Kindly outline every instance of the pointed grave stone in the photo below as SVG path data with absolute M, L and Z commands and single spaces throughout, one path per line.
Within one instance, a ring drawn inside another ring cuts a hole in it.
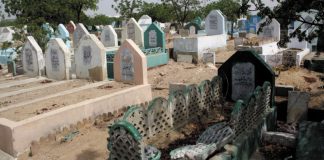
M 139 24 L 138 24 L 134 18 L 132 18 L 128 21 L 127 26 L 127 39 L 130 39 L 134 41 L 139 47 L 143 47 L 144 43 L 144 39 L 143 35 L 144 35 L 143 31 Z
M 7 42 L 7 41 L 10 42 L 13 40 L 13 34 L 16 32 L 9 27 L 5 27 L 1 29 L 0 36 L 0 43 Z
M 80 24 L 77 24 L 76 28 L 73 34 L 73 44 L 74 48 L 78 48 L 77 47 L 81 39 L 84 35 L 86 35 L 90 34 L 86 28 L 82 23 L 78 23 Z
M 106 54 L 106 50 L 104 46 L 95 35 L 91 34 L 85 34 L 80 40 L 79 44 L 76 50 L 75 54 L 76 74 L 77 78 L 84 79 L 89 79 L 98 81 L 102 81 L 107 79 L 107 69 Z
M 219 35 L 226 34 L 225 27 L 225 18 L 221 11 L 219 10 L 214 10 L 210 12 L 206 18 L 205 23 L 205 27 L 207 35 Z
M 23 69 L 26 75 L 30 77 L 34 77 L 41 76 L 44 71 L 45 63 L 42 50 L 34 38 L 35 37 L 29 36 L 28 35 L 27 40 L 23 49 L 22 55 L 23 65 Z
M 143 31 L 145 31 L 149 25 L 153 23 L 152 18 L 151 17 L 147 15 L 145 15 L 141 16 L 142 17 L 138 20 L 138 24 L 142 27 Z
M 60 38 L 64 40 L 65 40 L 69 38 L 69 32 L 63 24 L 59 24 L 58 29 L 58 37 L 56 38 Z
M 76 26 L 74 22 L 72 21 L 70 21 L 67 26 L 67 30 L 68 30 L 70 34 L 73 34 L 76 28 Z
M 45 53 L 46 71 L 47 77 L 51 79 L 60 80 L 66 80 L 70 79 L 71 57 L 70 59 L 71 54 L 69 49 L 65 44 L 63 40 L 59 38 L 54 38 L 56 39 L 51 39 L 48 44 L 48 48 L 47 48 Z
M 147 62 L 146 57 L 142 51 L 140 49 L 132 40 L 128 39 L 124 41 L 124 42 L 119 49 L 114 59 L 114 77 L 116 81 L 119 81 L 129 83 L 133 83 L 137 85 L 146 84 L 148 83 L 147 72 Z
M 280 39 L 280 24 L 276 19 L 272 19 L 272 22 L 269 24 L 268 24 L 262 28 L 262 32 L 259 33 L 258 37 L 262 39 L 269 39 L 269 38 L 274 40 L 275 41 L 279 41 Z M 257 30 L 259 30 L 261 24 L 267 21 L 270 21 L 269 18 L 265 18 L 261 20 L 257 25 Z
M 101 37 L 101 42 L 103 43 L 105 47 L 117 47 L 118 45 L 118 39 L 117 34 L 113 27 L 110 25 L 106 26 L 105 26 L 102 31 L 101 35 L 100 39 Z
M 166 45 L 165 38 L 165 33 L 160 29 L 162 28 L 158 27 L 155 23 L 152 23 L 146 30 L 144 33 L 144 45 L 145 49 L 151 48 L 155 48 L 159 47 L 163 49 L 165 49 Z
M 258 55 L 252 51 L 237 51 L 234 55 L 229 58 L 219 69 L 218 74 L 222 79 L 223 95 L 226 95 L 226 99 L 232 101 L 236 101 L 239 99 L 244 100 L 254 91 L 257 86 L 262 86 L 267 81 L 271 83 L 272 93 L 271 92 L 272 101 L 274 96 L 275 79 L 275 75 L 270 66 Z

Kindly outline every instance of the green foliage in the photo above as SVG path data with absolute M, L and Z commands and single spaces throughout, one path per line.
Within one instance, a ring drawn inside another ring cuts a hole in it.
M 164 4 L 168 4 L 172 6 L 172 12 L 175 16 L 175 20 L 182 26 L 187 21 L 189 21 L 195 17 L 196 17 L 196 13 L 198 9 L 200 4 L 200 0 L 161 0 Z
M 118 19 L 120 18 L 110 17 L 109 17 L 105 15 L 98 15 L 92 18 L 88 18 L 87 20 L 85 20 L 84 24 L 87 25 L 93 26 L 94 25 L 108 25 L 112 24 L 112 22 L 120 20 Z
M 143 1 L 141 0 L 114 0 L 115 4 L 111 6 L 117 13 L 119 13 L 122 18 L 125 19 L 129 18 L 134 17 L 141 7 L 143 3 Z
M 236 0 L 219 0 L 219 1 L 208 4 L 203 10 L 203 13 L 205 17 L 213 10 L 219 10 L 226 16 L 229 21 L 236 21 L 239 16 L 240 7 L 241 7 L 238 1 Z
M 149 15 L 152 19 L 154 21 L 158 21 L 163 23 L 166 22 L 170 22 L 174 20 L 175 20 L 175 15 L 173 14 L 173 10 L 171 5 L 169 4 L 154 3 L 150 3 L 144 2 L 139 13 L 138 14 L 139 17 L 143 15 Z
M 264 4 L 259 0 L 243 0 L 242 2 L 241 13 L 245 13 L 249 11 L 250 6 L 254 6 L 259 11 L 258 15 L 263 18 L 268 16 L 270 19 L 274 18 L 278 20 L 283 28 L 287 26 L 296 21 L 302 24 L 293 32 L 289 35 L 282 38 L 279 43 L 282 47 L 288 42 L 291 37 L 296 37 L 300 40 L 305 40 L 310 41 L 317 37 L 322 37 L 324 34 L 324 0 L 299 0 L 297 3 L 296 0 L 278 0 L 279 4 L 272 10 Z M 313 14 L 315 18 L 311 21 L 307 21 L 301 14 L 303 12 L 310 14 Z M 264 26 L 272 21 L 268 21 L 261 25 Z M 318 44 L 317 47 L 324 46 L 324 44 Z M 308 26 L 306 29 L 301 26 Z M 320 39 L 317 43 L 321 43 Z M 308 31 L 308 34 L 305 33 Z

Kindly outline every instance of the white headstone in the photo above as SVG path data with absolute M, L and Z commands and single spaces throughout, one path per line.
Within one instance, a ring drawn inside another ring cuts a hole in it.
M 138 23 L 142 28 L 144 32 L 151 23 L 152 25 L 152 18 L 151 17 L 147 15 L 145 15 L 141 16 L 141 17 L 138 21 Z
M 102 31 L 101 35 L 100 39 L 101 37 L 101 42 L 103 43 L 105 47 L 117 47 L 118 45 L 118 39 L 117 34 L 113 27 L 110 25 L 106 26 L 105 26 Z
M 276 19 L 272 19 L 272 22 L 271 23 L 267 25 L 262 28 L 262 32 L 259 33 L 258 37 L 261 38 L 273 38 L 273 40 L 278 41 L 280 40 L 280 24 Z M 257 25 L 257 30 L 259 30 L 261 24 L 267 21 L 268 19 L 269 18 L 265 18 L 261 20 Z
M 247 97 L 248 95 L 254 91 L 255 87 L 255 67 L 252 63 L 246 62 L 248 63 L 236 63 L 232 68 L 232 96 L 231 96 L 233 100 L 243 99 Z
M 196 27 L 192 25 L 192 26 L 189 27 L 189 34 L 191 35 L 195 35 L 196 33 Z
M 138 24 L 134 18 L 131 18 L 127 24 L 127 39 L 130 39 L 134 41 L 139 47 L 143 47 L 144 43 L 144 34 L 142 29 L 139 24 Z
M 59 38 L 54 38 L 56 39 L 51 39 L 48 44 L 48 46 L 45 53 L 46 73 L 48 78 L 58 80 L 66 80 L 70 79 L 71 57 L 70 59 L 71 54 L 69 49 L 65 44 L 63 40 Z
M 90 79 L 100 81 L 106 80 L 107 78 L 107 67 L 106 54 L 106 50 L 104 46 L 95 35 L 91 34 L 85 34 L 81 39 L 75 53 L 75 57 L 76 73 L 77 78 L 86 79 Z
M 27 42 L 26 42 L 22 53 L 23 69 L 26 75 L 30 77 L 34 77 L 41 76 L 44 71 L 45 63 L 42 50 L 36 41 L 32 36 L 28 36 L 27 38 Z
M 86 28 L 82 23 L 78 23 L 80 24 L 77 24 L 76 28 L 73 34 L 73 44 L 74 48 L 77 48 L 77 46 L 81 38 L 85 35 L 86 35 L 90 34 Z
M 205 28 L 207 35 L 217 35 L 226 34 L 225 28 L 225 18 L 221 11 L 219 10 L 214 10 L 210 12 L 206 18 L 205 23 Z
M 7 42 L 7 41 L 10 42 L 13 40 L 13 35 L 15 32 L 15 31 L 8 27 L 5 27 L 0 29 L 1 30 L 0 35 L 0 43 Z

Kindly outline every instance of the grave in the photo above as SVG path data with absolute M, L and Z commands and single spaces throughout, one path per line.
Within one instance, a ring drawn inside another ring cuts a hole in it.
M 101 34 L 100 38 L 102 43 L 103 43 L 105 47 L 117 47 L 118 45 L 118 39 L 117 34 L 113 27 L 110 25 L 106 26 L 105 26 L 102 31 Z
M 81 39 L 84 35 L 86 35 L 90 34 L 83 24 L 82 23 L 78 23 L 80 24 L 77 24 L 76 28 L 73 34 L 73 47 L 76 48 L 78 47 L 76 46 L 78 46 Z
M 225 24 L 226 20 L 224 15 L 223 14 L 220 10 L 212 10 L 207 16 L 205 20 L 205 28 L 207 35 L 219 35 L 226 34 L 225 27 L 226 29 Z
M 198 23 L 194 22 L 191 22 L 189 23 L 183 28 L 189 30 L 189 35 L 194 35 L 198 34 L 198 31 L 201 30 L 202 30 L 200 25 Z
M 51 39 L 48 44 L 48 46 L 45 53 L 46 73 L 48 78 L 58 80 L 66 80 L 70 79 L 71 75 L 70 71 L 71 67 L 71 54 L 69 48 L 65 45 L 63 40 L 58 38 L 54 38 L 56 39 Z
M 207 17 L 205 27 L 207 36 L 198 34 L 198 35 L 186 37 L 176 38 L 175 37 L 173 42 L 174 48 L 174 53 L 173 58 L 176 59 L 178 54 L 185 55 L 192 55 L 194 64 L 200 61 L 201 61 L 203 57 L 203 53 L 210 52 L 214 52 L 218 49 L 226 46 L 227 42 L 227 34 L 225 30 L 225 18 L 222 13 L 218 10 L 214 10 L 210 12 L 210 13 Z M 189 31 L 188 29 L 188 33 L 189 35 Z
M 261 40 L 266 39 L 270 39 L 276 42 L 279 42 L 280 38 L 280 24 L 276 19 L 272 19 L 271 22 L 272 23 L 267 24 L 262 28 L 262 32 L 259 32 L 258 36 Z M 257 25 L 257 29 L 258 31 L 262 23 L 264 23 L 270 21 L 270 19 L 268 18 L 263 18 Z
M 214 65 L 215 65 L 216 61 L 216 57 L 215 53 L 204 53 L 203 56 L 203 63 L 208 64 L 206 63 L 210 63 Z
M 70 21 L 67 25 L 67 29 L 71 35 L 72 34 L 73 34 L 76 29 L 76 26 L 74 22 L 72 21 Z
M 7 42 L 11 42 L 13 39 L 13 34 L 16 32 L 9 27 L 4 27 L 0 29 L 0 43 Z
M 153 23 L 149 25 L 144 33 L 144 48 L 146 48 L 142 50 L 145 55 L 146 55 L 147 59 L 147 64 L 148 68 L 150 68 L 166 64 L 169 62 L 169 56 L 166 46 L 165 34 L 161 29 L 156 23 Z
M 63 24 L 59 24 L 57 31 L 58 32 L 56 38 L 61 38 L 65 43 L 68 48 L 71 48 L 71 44 L 69 32 Z
M 143 37 L 144 35 L 143 30 L 140 26 L 136 21 L 134 18 L 131 18 L 128 22 L 126 28 L 126 33 L 127 39 L 130 39 L 134 41 L 139 47 L 143 47 L 144 45 L 144 37 Z
M 74 57 L 75 57 L 76 74 L 77 78 L 85 79 L 89 79 L 98 81 L 102 81 L 107 79 L 107 70 L 106 53 L 106 49 L 96 36 L 92 34 L 85 34 L 80 40 L 79 44 L 77 46 Z M 78 31 L 76 30 L 75 34 Z
M 268 64 L 267 65 L 263 59 L 253 51 L 237 51 L 234 55 L 227 60 L 218 70 L 218 76 L 222 77 L 223 85 L 223 94 L 226 95 L 226 99 L 230 101 L 245 100 L 254 90 L 256 86 L 262 86 L 264 82 L 268 81 L 271 85 L 272 90 L 271 97 L 271 102 L 273 102 L 274 98 L 275 77 L 274 73 Z
M 45 61 L 44 59 L 42 50 L 34 38 L 35 37 L 29 36 L 27 37 L 27 41 L 25 44 L 22 53 L 22 59 L 23 69 L 26 75 L 30 77 L 35 77 L 40 76 L 44 73 L 45 67 Z
M 116 81 L 119 81 L 129 83 L 133 83 L 137 85 L 143 84 L 147 84 L 148 83 L 147 72 L 147 62 L 146 57 L 142 51 L 140 49 L 132 40 L 128 39 L 124 41 L 124 42 L 119 49 L 116 54 L 114 58 L 114 77 Z
M 307 120 L 307 116 L 308 104 L 310 100 L 310 94 L 306 92 L 291 91 L 288 93 L 288 97 L 287 116 L 287 123 L 297 123 L 301 121 Z
M 141 27 L 143 31 L 146 31 L 147 27 L 153 23 L 152 18 L 151 17 L 147 15 L 143 15 L 143 17 L 142 15 L 138 21 L 138 23 Z

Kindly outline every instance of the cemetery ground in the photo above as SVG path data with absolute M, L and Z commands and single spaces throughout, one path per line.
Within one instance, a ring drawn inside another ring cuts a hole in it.
M 99 160 L 108 158 L 107 144 L 106 140 L 108 136 L 107 126 L 111 125 L 121 114 L 108 118 L 99 116 L 95 119 L 88 120 L 78 124 L 69 129 L 65 129 L 60 133 L 55 135 L 51 135 L 47 138 L 43 138 L 38 142 L 33 143 L 29 150 L 25 152 L 18 157 L 19 160 L 27 160 L 31 159 L 36 160 L 68 160 L 72 159 L 81 160 Z M 233 45 L 228 45 L 227 49 L 220 51 L 216 56 L 217 61 L 216 66 L 201 64 L 176 63 L 172 60 L 166 65 L 151 69 L 148 72 L 149 83 L 152 84 L 152 91 L 153 97 L 168 97 L 169 91 L 169 83 L 178 83 L 197 84 L 204 80 L 213 78 L 217 73 L 217 68 L 231 56 L 235 53 Z M 230 113 L 230 107 L 234 104 L 225 104 L 223 112 L 217 112 L 209 113 L 209 119 L 201 119 L 197 122 L 188 124 L 179 131 L 173 131 L 166 135 L 162 135 L 157 139 L 153 139 L 156 143 L 158 148 L 162 148 L 162 158 L 172 150 L 184 144 L 193 144 L 201 133 L 213 123 L 226 120 Z M 290 85 L 295 86 L 297 90 L 310 92 L 312 96 L 309 104 L 309 108 L 324 109 L 324 98 L 323 89 L 319 88 L 324 84 L 320 78 L 321 74 L 316 72 L 312 72 L 302 68 L 291 68 L 287 70 L 281 70 L 276 80 L 276 85 Z M 32 115 L 41 114 L 67 105 L 65 100 L 71 100 L 77 102 L 89 98 L 108 93 L 112 90 L 118 90 L 127 87 L 127 84 L 112 84 L 102 85 L 96 88 L 91 91 L 83 92 L 78 96 L 61 96 L 59 100 L 55 99 L 38 103 L 36 106 L 30 105 L 11 111 L 0 113 L 0 116 L 15 120 L 20 120 Z M 19 101 L 29 100 L 36 96 L 58 93 L 66 89 L 78 87 L 88 84 L 93 84 L 93 82 L 84 80 L 71 80 L 73 81 L 60 84 L 56 87 L 50 87 L 46 90 L 37 90 L 30 93 L 32 94 L 22 94 L 18 96 L 13 96 L 8 99 L 0 99 L 0 108 L 13 104 L 19 104 Z M 268 156 L 289 156 L 293 150 L 271 144 L 258 149 L 261 154 L 253 156 Z M 22 88 L 26 89 L 38 85 L 48 85 L 59 82 L 51 81 L 40 80 L 40 81 L 8 88 L 5 90 L 16 91 Z M 4 82 L 27 79 L 21 75 L 16 78 L 1 78 L 0 85 Z M 20 116 L 12 116 L 18 114 Z

